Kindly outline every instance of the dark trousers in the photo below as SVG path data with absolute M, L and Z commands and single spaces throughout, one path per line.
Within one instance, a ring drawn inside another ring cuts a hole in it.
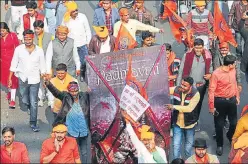
M 86 45 L 84 45 L 80 47 L 77 47 L 79 57 L 80 57 L 81 68 L 80 69 L 80 75 L 85 81 L 86 66 L 85 57 L 88 56 L 88 49 Z
M 202 104 L 204 98 L 205 92 L 206 94 L 207 84 L 205 84 L 199 87 L 197 87 L 197 89 L 200 95 L 200 99 L 198 104 L 197 104 L 196 108 L 198 111 L 198 116 L 200 116 L 200 115 Z
M 80 154 L 81 163 L 85 164 L 90 163 L 91 163 L 91 137 L 89 133 L 87 136 L 83 137 L 73 137 L 76 139 L 78 146 L 78 147 Z M 68 136 L 72 137 L 74 136 L 71 136 L 68 132 Z
M 214 105 L 216 109 L 217 112 L 219 112 L 219 114 L 218 116 L 214 116 L 215 129 L 216 133 L 216 137 L 217 147 L 222 147 L 223 145 L 223 129 L 225 122 L 227 116 L 230 123 L 230 126 L 228 131 L 226 135 L 229 141 L 231 142 L 233 135 L 234 134 L 237 122 L 237 112 L 236 97 L 233 97 L 229 100 L 228 100 L 221 98 L 215 98 L 215 102 Z

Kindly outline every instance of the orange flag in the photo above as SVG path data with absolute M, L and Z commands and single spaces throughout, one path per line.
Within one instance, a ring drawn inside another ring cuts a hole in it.
M 165 0 L 164 2 L 164 6 L 166 6 L 170 9 L 175 12 L 177 11 L 177 3 L 173 0 Z M 166 7 L 164 7 L 164 11 L 163 14 L 162 19 L 166 19 L 169 15 L 168 11 Z
M 217 1 L 215 1 L 214 8 L 214 22 L 213 31 L 219 39 L 221 44 L 223 42 L 228 42 L 235 47 L 237 47 L 237 44 L 235 40 L 231 30 L 228 26 L 225 20 L 219 7 L 219 5 Z
M 182 42 L 182 39 L 183 35 L 186 35 L 186 41 L 189 47 L 190 47 L 190 49 L 193 44 L 193 31 L 191 29 L 187 29 L 187 25 L 185 21 L 172 10 L 171 11 L 170 7 L 165 4 L 165 7 L 167 11 L 170 25 L 172 32 L 176 40 L 180 43 Z M 184 28 L 186 31 L 184 34 L 181 30 L 180 32 L 180 28 Z
M 124 24 L 121 24 L 119 32 L 116 38 L 115 45 L 115 51 L 126 49 L 132 49 L 137 46 L 137 42 L 136 41 L 131 35 L 127 29 L 122 25 Z

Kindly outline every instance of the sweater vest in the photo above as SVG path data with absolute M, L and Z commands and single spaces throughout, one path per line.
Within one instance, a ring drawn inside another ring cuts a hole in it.
M 193 124 L 198 121 L 199 116 L 196 107 L 195 108 L 192 112 L 188 113 L 183 113 L 184 115 L 184 122 L 185 126 L 188 126 Z M 174 105 L 181 105 L 182 97 L 182 92 L 178 89 L 181 87 L 177 86 L 174 91 L 173 97 L 174 99 Z M 187 94 L 184 100 L 183 105 L 186 106 L 190 103 L 190 101 L 195 95 L 198 91 L 195 87 L 192 87 L 192 89 L 191 93 Z M 176 123 L 178 119 L 179 111 L 177 110 L 173 110 L 173 123 L 177 124 Z
M 74 40 L 68 37 L 67 38 L 64 42 L 66 43 L 63 45 L 58 38 L 55 38 L 52 42 L 53 46 L 53 50 L 52 65 L 53 70 L 55 70 L 58 64 L 62 63 L 66 64 L 68 69 L 71 68 L 75 68 L 76 66 L 73 58 Z
M 45 55 L 49 44 L 52 39 L 52 34 L 45 32 L 44 33 L 42 40 L 42 48 L 44 52 L 44 56 Z M 34 42 L 37 46 L 39 44 L 38 40 L 38 36 L 35 35 L 34 40 Z

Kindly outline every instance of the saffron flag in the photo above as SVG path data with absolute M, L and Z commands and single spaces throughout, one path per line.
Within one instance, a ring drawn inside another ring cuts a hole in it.
M 123 24 L 121 24 L 119 32 L 116 38 L 115 45 L 115 51 L 128 49 L 132 49 L 137 46 L 137 42 L 136 41 L 131 35 L 128 30 L 127 30 Z
M 173 0 L 165 0 L 163 5 L 168 7 L 169 8 L 173 11 L 176 12 L 177 10 L 177 3 Z M 162 19 L 167 19 L 169 15 L 168 11 L 166 7 L 164 7 L 164 11 L 162 17 Z
M 186 35 L 186 41 L 190 48 L 193 44 L 193 31 L 191 29 L 187 29 L 187 25 L 185 21 L 172 10 L 171 11 L 170 7 L 165 4 L 165 7 L 167 11 L 170 25 L 172 32 L 174 36 L 177 41 L 177 42 L 181 43 L 183 35 Z M 183 29 L 182 28 L 186 30 L 186 32 L 184 33 L 179 29 Z
M 237 47 L 237 42 L 235 40 L 231 30 L 228 26 L 225 20 L 219 7 L 219 5 L 217 1 L 215 1 L 214 8 L 214 22 L 213 31 L 219 39 L 220 43 L 224 42 L 228 42 L 235 47 Z

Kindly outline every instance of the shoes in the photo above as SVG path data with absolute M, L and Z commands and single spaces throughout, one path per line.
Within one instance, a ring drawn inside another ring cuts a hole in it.
M 212 134 L 213 138 L 216 138 L 216 132 L 213 132 L 213 136 Z
M 200 127 L 199 123 L 198 121 L 195 127 L 195 132 L 199 132 L 201 130 Z
M 27 110 L 28 115 L 30 115 L 30 109 Z
M 35 132 L 39 132 L 40 130 L 38 126 L 31 124 L 30 126 L 33 131 Z
M 10 101 L 9 106 L 9 108 L 14 109 L 15 109 L 15 101 Z
M 217 147 L 216 152 L 217 155 L 220 156 L 223 154 L 223 147 Z
M 39 100 L 38 102 L 38 106 L 41 107 L 45 106 L 44 105 L 43 100 Z

